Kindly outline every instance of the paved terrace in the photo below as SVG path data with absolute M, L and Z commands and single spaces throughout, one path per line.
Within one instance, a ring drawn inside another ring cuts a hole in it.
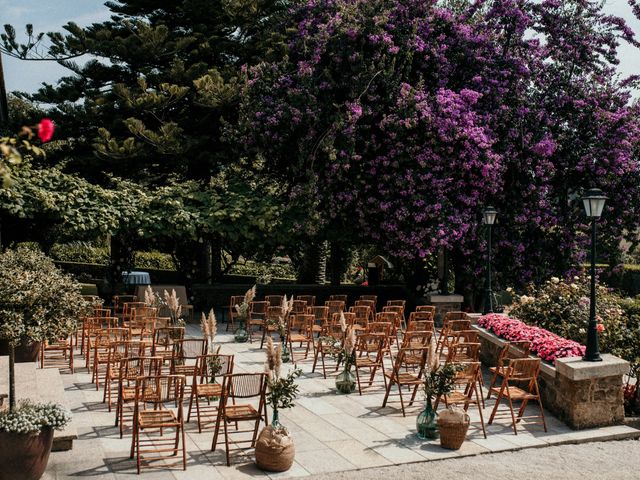
M 407 409 L 407 416 L 403 418 L 396 395 L 385 409 L 381 408 L 384 391 L 382 385 L 359 394 L 339 395 L 335 393 L 334 380 L 331 376 L 324 380 L 321 373 L 311 374 L 312 359 L 297 363 L 304 373 L 299 380 L 301 394 L 294 409 L 281 413 L 281 422 L 288 427 L 294 437 L 296 448 L 296 460 L 290 471 L 278 474 L 268 474 L 255 468 L 251 454 L 232 453 L 232 467 L 226 467 L 223 442 L 214 453 L 210 451 L 213 432 L 209 429 L 199 434 L 194 419 L 187 425 L 187 469 L 143 470 L 141 478 L 154 480 L 216 478 L 224 479 L 300 477 L 369 468 L 407 464 L 556 445 L 640 437 L 640 431 L 628 426 L 616 426 L 591 430 L 573 431 L 546 411 L 548 432 L 544 432 L 541 425 L 524 423 L 520 426 L 518 436 L 514 435 L 507 408 L 487 429 L 488 439 L 483 439 L 476 407 L 470 405 L 471 425 L 466 441 L 459 451 L 442 450 L 438 441 L 424 441 L 416 438 L 414 421 L 424 405 L 422 399 Z M 97 392 L 84 368 L 80 368 L 72 375 L 62 369 L 68 404 L 74 413 L 73 427 L 79 434 L 72 451 L 52 453 L 45 479 L 137 479 L 135 461 L 129 459 L 130 435 L 120 440 L 118 429 L 114 424 L 114 416 L 102 402 L 102 390 Z M 236 371 L 262 372 L 265 356 L 258 343 L 236 344 L 230 334 L 220 333 L 218 339 L 222 346 L 221 353 L 234 354 Z M 488 400 L 484 410 L 485 422 L 489 417 L 494 401 Z M 198 326 L 190 325 L 187 333 L 193 336 L 199 335 Z

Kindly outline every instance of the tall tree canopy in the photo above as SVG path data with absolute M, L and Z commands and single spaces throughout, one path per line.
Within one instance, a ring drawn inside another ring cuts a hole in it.
M 479 227 L 483 205 L 494 204 L 500 212 L 497 240 L 500 271 L 506 282 L 520 283 L 569 269 L 580 261 L 584 244 L 585 218 L 577 198 L 586 187 L 599 186 L 610 198 L 602 223 L 608 239 L 636 236 L 640 190 L 638 106 L 630 101 L 634 79 L 621 81 L 616 73 L 616 49 L 620 41 L 638 43 L 622 19 L 603 14 L 600 2 L 585 0 L 497 0 L 489 1 L 383 0 L 310 0 L 293 12 L 295 27 L 288 36 L 289 56 L 248 69 L 239 127 L 230 135 L 246 148 L 246 155 L 262 159 L 271 175 L 292 181 L 291 202 L 303 203 L 319 217 L 319 234 L 325 238 L 343 237 L 372 240 L 404 261 L 414 261 L 445 248 L 452 252 L 460 278 L 473 279 L 482 264 L 483 236 Z

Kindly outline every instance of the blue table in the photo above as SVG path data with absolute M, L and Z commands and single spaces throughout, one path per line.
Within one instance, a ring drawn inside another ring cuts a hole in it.
M 126 285 L 150 285 L 151 281 L 150 276 L 148 272 L 138 271 L 131 271 L 129 272 L 122 272 L 123 280 Z

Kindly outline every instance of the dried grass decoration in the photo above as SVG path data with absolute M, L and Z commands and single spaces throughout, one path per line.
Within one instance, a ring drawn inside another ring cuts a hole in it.
M 260 433 L 257 440 L 255 449 L 256 463 L 259 468 L 266 471 L 277 472 L 287 471 L 292 466 L 295 455 L 295 449 L 293 439 L 286 428 L 279 423 L 279 410 L 294 407 L 294 401 L 298 394 L 298 387 L 294 381 L 302 373 L 298 368 L 289 372 L 285 377 L 281 377 L 282 359 L 282 350 L 281 345 L 275 347 L 272 339 L 268 337 L 266 350 L 267 360 L 265 366 L 268 382 L 268 390 L 266 398 L 267 404 L 273 408 L 273 417 L 272 424 L 264 428 Z

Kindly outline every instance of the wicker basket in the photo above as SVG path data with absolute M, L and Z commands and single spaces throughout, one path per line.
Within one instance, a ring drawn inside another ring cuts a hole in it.
M 440 437 L 441 447 L 448 449 L 456 450 L 461 447 L 466 437 L 470 422 L 470 416 L 463 410 L 451 407 L 441 414 L 438 419 L 438 425 L 440 433 Z
M 255 450 L 256 464 L 260 469 L 271 472 L 282 472 L 290 469 L 293 463 L 295 455 L 295 449 L 293 441 L 290 435 L 281 433 L 281 431 L 274 429 L 271 425 L 264 428 L 260 433 L 257 440 Z

